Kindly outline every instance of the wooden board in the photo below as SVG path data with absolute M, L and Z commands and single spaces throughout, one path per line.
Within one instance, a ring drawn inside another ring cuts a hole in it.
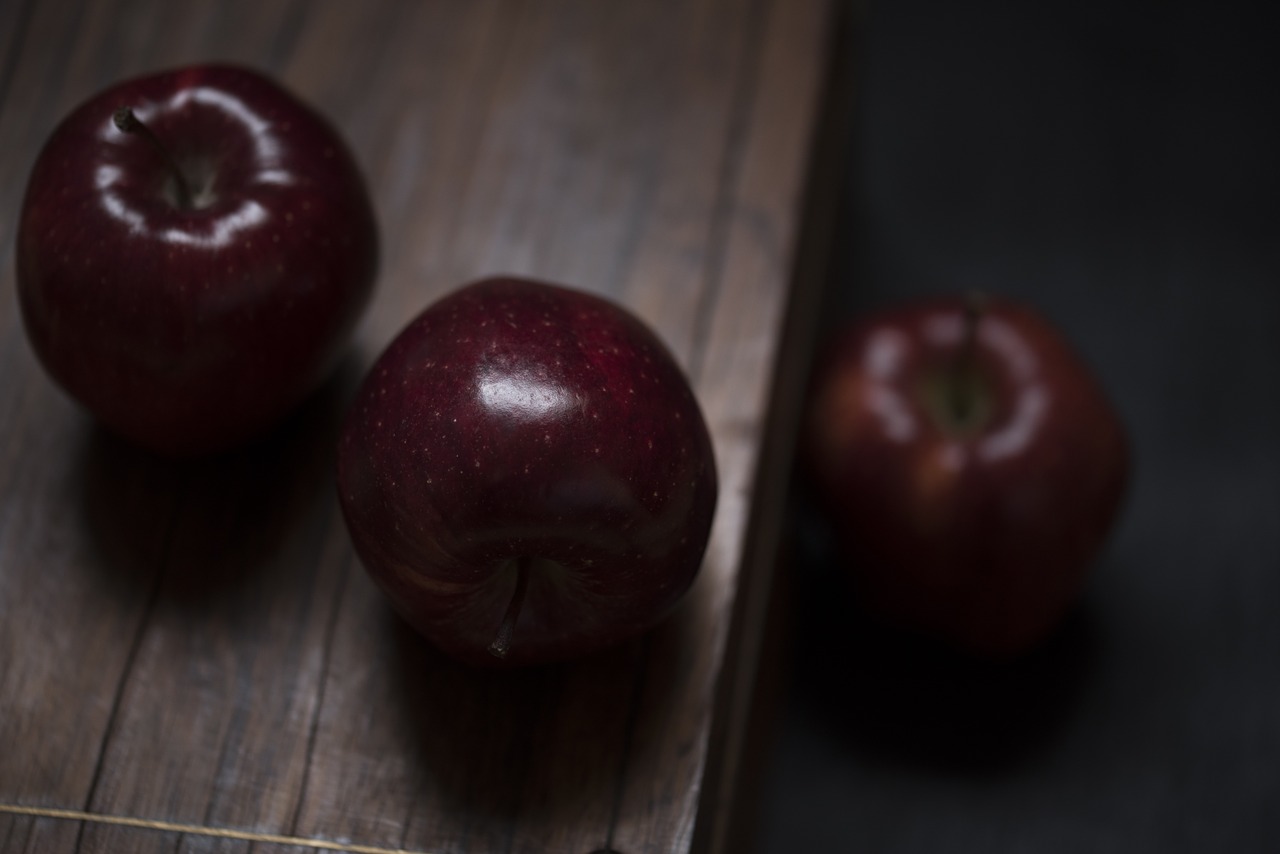
M 2 0 L 0 19 L 0 850 L 7 852 L 298 852 L 312 850 L 647 852 L 721 849 L 740 727 L 725 703 L 750 694 L 754 622 L 734 626 L 741 591 L 768 544 L 771 492 L 758 482 L 791 287 L 804 185 L 827 57 L 826 0 L 552 0 L 95 2 Z M 701 579 L 676 613 L 651 635 L 605 655 L 564 667 L 511 673 L 478 673 L 445 661 L 395 620 L 354 559 L 332 488 L 334 434 L 360 374 L 407 319 L 435 298 L 470 279 L 495 272 L 523 273 L 602 293 L 627 305 L 657 329 L 693 379 L 715 440 L 722 494 Z M 15 223 L 28 170 L 51 127 L 79 101 L 122 76 L 205 59 L 242 61 L 277 76 L 341 127 L 365 168 L 378 207 L 384 253 L 378 293 L 344 369 L 284 427 L 247 450 L 190 464 L 156 459 L 104 433 L 50 383 L 27 346 L 16 304 L 12 260 Z

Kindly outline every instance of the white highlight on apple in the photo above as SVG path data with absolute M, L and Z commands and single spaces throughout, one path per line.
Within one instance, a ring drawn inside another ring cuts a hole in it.
M 1015 378 L 1021 382 L 1026 382 L 1034 375 L 1038 368 L 1037 359 L 1018 332 L 997 318 L 989 318 L 982 327 L 983 339 L 989 346 L 998 351 L 1010 368 Z
M 917 421 L 899 396 L 894 391 L 882 386 L 875 386 L 868 390 L 868 406 L 880 420 L 886 435 L 892 440 L 899 443 L 911 442 L 917 434 Z
M 486 407 L 523 420 L 531 420 L 548 416 L 564 411 L 574 405 L 573 397 L 560 387 L 525 374 L 517 378 L 504 374 L 482 378 L 478 387 L 480 399 Z
M 122 178 L 122 171 L 118 166 L 105 165 L 98 167 L 95 176 L 95 183 L 104 208 L 110 216 L 125 223 L 134 232 L 144 231 L 146 224 L 145 217 L 139 212 L 131 208 L 115 193 L 110 190 Z
M 997 460 L 1013 456 L 1021 452 L 1036 435 L 1042 421 L 1049 407 L 1048 395 L 1042 389 L 1033 387 L 1025 390 L 1020 394 L 1013 412 L 1006 426 L 984 439 L 978 449 L 979 455 L 988 460 Z
M 877 380 L 888 380 L 900 371 L 909 349 L 909 343 L 905 335 L 895 330 L 885 330 L 874 333 L 866 343 L 866 362 L 868 375 Z
M 239 232 L 255 227 L 267 219 L 267 212 L 258 201 L 247 200 L 236 211 L 226 214 L 221 214 L 212 220 L 213 228 L 211 234 L 200 234 L 177 228 L 167 229 L 159 235 L 166 242 L 185 245 L 219 247 L 231 245 Z
M 270 123 L 255 112 L 240 99 L 224 91 L 206 88 L 179 91 L 168 103 L 171 108 L 180 109 L 193 101 L 203 106 L 211 107 L 231 115 L 248 130 L 255 149 L 254 158 L 262 165 L 278 163 L 280 159 L 280 145 L 275 136 L 270 133 Z M 255 173 L 255 183 L 290 185 L 292 180 L 287 170 L 260 168 Z

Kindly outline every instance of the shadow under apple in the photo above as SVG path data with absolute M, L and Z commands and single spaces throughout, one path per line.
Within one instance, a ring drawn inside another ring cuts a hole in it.
M 468 843 L 511 844 L 517 826 L 524 837 L 565 838 L 564 816 L 576 816 L 584 826 L 612 821 L 613 800 L 630 762 L 646 751 L 645 734 L 635 723 L 642 690 L 656 692 L 642 698 L 647 703 L 664 703 L 667 692 L 662 684 L 650 684 L 655 637 L 650 634 L 572 662 L 520 668 L 479 668 L 454 662 L 426 641 L 387 607 L 386 625 L 395 653 L 395 672 L 409 717 L 413 742 L 433 791 L 448 805 L 451 815 L 465 816 L 477 837 Z M 656 630 L 679 631 L 677 613 Z
M 810 708 L 836 737 L 864 755 L 879 760 L 915 764 L 962 773 L 1000 773 L 1027 762 L 1052 745 L 1094 673 L 1100 650 L 1100 628 L 1087 599 L 1078 603 L 1055 633 L 1031 652 L 1007 662 L 978 659 L 937 642 L 881 622 L 861 608 L 847 578 L 848 569 L 824 532 L 803 521 L 794 554 L 796 576 L 790 586 L 793 598 L 793 678 L 798 702 Z
M 333 453 L 344 406 L 358 377 L 355 362 L 349 358 L 330 380 L 266 435 L 241 448 L 197 459 L 167 459 L 135 446 L 95 424 L 86 431 L 75 472 L 80 514 L 95 551 L 94 565 L 112 581 L 135 591 L 154 588 L 159 598 L 181 607 L 201 609 L 208 601 L 260 583 L 263 571 L 286 539 L 298 535 L 297 527 L 316 501 L 332 501 Z

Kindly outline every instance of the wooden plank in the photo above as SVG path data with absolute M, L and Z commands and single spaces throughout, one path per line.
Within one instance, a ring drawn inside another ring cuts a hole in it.
M 514 32 L 489 36 L 505 45 L 505 63 L 489 81 L 498 108 L 481 120 L 463 119 L 458 125 L 483 128 L 473 157 L 470 204 L 454 215 L 447 232 L 466 263 L 489 257 L 475 270 L 502 269 L 545 276 L 598 290 L 667 295 L 650 306 L 648 319 L 665 332 L 690 318 L 708 266 L 705 238 L 711 229 L 729 124 L 729 100 L 700 98 L 681 111 L 669 110 L 677 89 L 691 78 L 721 93 L 734 81 L 745 42 L 724 37 L 725 4 L 703 4 L 688 11 L 696 25 L 664 29 L 660 22 L 674 11 L 656 4 L 621 17 L 598 4 L 588 4 L 589 21 L 549 3 L 506 23 Z M 398 844 L 440 851 L 512 846 L 514 850 L 588 850 L 606 844 L 615 809 L 614 780 L 623 769 L 641 648 L 557 674 L 557 691 L 530 692 L 495 678 L 496 708 L 512 708 L 526 726 L 511 732 L 511 713 L 504 711 L 480 727 L 490 732 L 483 753 L 472 746 L 469 763 L 448 759 L 457 742 L 429 746 L 428 765 L 466 774 L 457 779 L 406 779 L 395 792 L 493 788 L 493 769 L 515 760 L 527 776 L 483 794 L 489 819 L 459 836 L 434 810 L 401 803 L 380 788 L 365 800 L 345 792 L 310 792 L 303 820 L 309 834 L 374 838 L 371 823 L 410 828 Z M 336 743 L 335 769 L 348 766 L 352 757 L 385 755 L 381 742 L 398 743 L 397 727 L 384 723 L 357 730 L 376 742 L 351 744 L 350 732 L 320 729 L 316 762 Z M 333 697 L 356 704 L 371 696 L 389 706 L 396 687 L 380 683 L 385 673 L 344 665 L 335 668 Z M 611 234 L 595 229 L 583 250 L 538 259 L 536 247 L 578 246 L 580 239 L 564 223 L 616 223 Z M 350 628 L 339 625 L 335 663 L 344 662 L 347 637 L 368 638 L 368 627 Z M 682 58 L 663 69 L 659 83 L 644 58 L 655 53 Z M 674 227 L 645 216 L 655 202 L 675 211 Z M 424 706 L 420 728 L 439 731 L 442 710 Z M 630 52 L 617 71 L 584 81 L 583 76 Z M 691 328 L 672 344 L 686 358 L 694 343 Z M 658 32 L 663 43 L 635 46 L 636 32 Z M 335 730 L 359 712 L 334 708 Z M 355 671 L 362 681 L 356 691 L 345 685 L 344 674 Z M 600 137 L 589 147 L 572 135 L 588 132 Z M 363 823 L 353 828 L 337 822 L 346 813 Z M 555 172 L 574 164 L 568 186 Z M 420 764 L 395 768 L 398 774 L 421 773 Z M 690 235 L 689 221 L 702 225 L 702 233 Z M 560 58 L 548 68 L 541 59 L 549 54 Z M 569 805 L 575 810 L 572 822 L 562 820 Z M 437 662 L 429 681 L 443 678 Z M 695 62 L 702 70 L 698 78 L 687 68 Z M 327 824 L 307 822 L 313 812 Z
M 620 851 L 657 850 L 674 838 L 679 849 L 692 844 L 696 823 L 726 812 L 731 788 L 701 792 L 701 800 L 689 800 L 679 781 L 705 778 L 715 694 L 706 688 L 717 684 L 724 666 L 732 612 L 744 562 L 770 560 L 771 554 L 743 554 L 745 541 L 768 551 L 769 541 L 754 540 L 747 526 L 758 473 L 757 469 L 789 294 L 776 283 L 790 281 L 805 186 L 807 156 L 812 143 L 822 82 L 821 69 L 802 60 L 825 53 L 829 12 L 823 4 L 798 4 L 775 0 L 752 10 L 757 27 L 751 67 L 744 68 L 721 205 L 724 214 L 722 244 L 707 286 L 711 309 L 696 364 L 695 384 L 714 433 L 722 478 L 720 503 L 708 561 L 682 618 L 653 633 L 655 649 L 641 702 L 639 738 L 659 738 L 663 749 L 640 753 L 626 780 L 614 841 Z M 699 847 L 716 848 L 723 830 L 708 834 L 700 829 Z M 754 650 L 734 650 L 747 656 L 744 668 L 754 667 Z M 749 679 L 739 696 L 728 695 L 730 702 L 750 697 Z
M 782 655 L 776 644 L 784 638 L 789 589 L 786 578 L 773 576 L 783 571 L 783 517 L 776 509 L 788 503 L 793 462 L 811 365 L 819 335 L 822 305 L 839 236 L 835 220 L 849 168 L 848 152 L 853 138 L 851 107 L 855 83 L 850 24 L 858 13 L 852 6 L 837 4 L 820 18 L 791 15 L 782 26 L 792 37 L 771 44 L 791 44 L 801 51 L 823 50 L 832 56 L 813 105 L 817 129 L 807 143 L 791 134 L 790 145 L 809 145 L 803 205 L 796 212 L 800 224 L 792 230 L 790 293 L 784 319 L 776 333 L 774 368 L 752 486 L 752 501 L 743 542 L 725 659 L 719 676 L 693 847 L 696 851 L 730 852 L 754 848 L 757 810 L 766 758 L 762 755 L 783 699 L 777 695 Z M 775 49 L 756 117 L 776 117 L 781 108 L 765 96 L 783 99 L 805 87 L 798 86 L 794 75 L 800 67 Z M 755 181 L 777 153 L 773 151 L 743 170 L 744 181 Z M 764 119 L 755 129 L 772 137 L 772 145 L 759 147 L 758 154 L 787 139 Z
M 712 800 L 700 799 L 772 374 L 778 346 L 823 53 L 824 1 L 749 0 L 382 2 L 62 2 L 21 4 L 0 91 L 0 278 L 0 746 L 0 848 L 21 851 L 303 851 L 270 835 L 424 851 L 686 851 Z M 396 621 L 353 557 L 331 487 L 333 442 L 344 407 L 362 370 L 415 311 L 454 286 L 488 272 L 524 273 L 603 293 L 624 302 L 652 324 L 695 379 L 717 445 L 723 496 L 701 582 L 673 618 L 652 636 L 577 664 L 515 673 L 475 673 L 444 660 Z M 207 462 L 158 461 L 103 434 L 46 380 L 23 340 L 13 296 L 12 238 L 25 173 L 47 132 L 73 104 L 111 79 L 203 56 L 265 67 L 336 120 L 366 167 L 384 235 L 380 291 L 345 369 L 292 420 L 257 445 Z M 169 822 L 165 828 L 4 812 L 6 804 Z M 261 838 L 219 838 L 220 828 Z
M 270 496 L 254 483 L 262 478 L 251 456 L 225 484 L 209 483 L 211 472 L 151 460 L 85 428 L 23 353 L 14 392 L 35 397 L 35 405 L 6 406 L 15 428 L 6 432 L 33 473 L 5 494 L 23 495 L 23 502 L 6 502 L 6 569 L 0 581 L 8 637 L 0 651 L 15 653 L 16 666 L 3 667 L 4 695 L 39 701 L 0 718 L 0 743 L 18 745 L 3 758 L 14 768 L 0 767 L 3 800 L 36 792 L 43 801 L 95 810 L 202 820 L 206 817 L 147 800 L 187 796 L 192 790 L 192 746 L 182 741 L 219 731 L 201 720 L 199 712 L 225 710 L 207 696 L 182 690 L 220 663 L 199 644 L 201 627 L 221 628 L 216 621 L 193 619 L 183 605 L 204 604 L 189 582 L 196 575 L 219 590 L 227 567 L 244 569 L 240 555 L 213 552 L 214 562 L 184 559 L 181 520 L 212 520 L 212 539 L 223 533 L 230 544 L 259 529 L 249 517 L 227 524 L 225 510 L 242 504 L 243 494 Z M 108 79 L 141 71 L 138 57 L 155 53 L 157 66 L 173 63 L 164 53 L 199 54 L 211 46 L 190 42 L 201 30 L 174 30 L 163 9 L 86 9 L 82 33 L 97 32 L 97 40 L 78 39 L 68 62 L 50 65 L 38 46 L 77 14 L 45 4 L 29 26 L 31 36 L 20 67 L 4 114 L 49 129 L 67 107 Z M 272 15 L 260 15 L 238 30 L 238 46 L 250 52 L 272 28 Z M 31 654 L 31 638 L 41 630 L 59 630 L 64 649 L 58 656 Z M 43 541 L 59 542 L 70 554 L 48 555 L 47 565 L 64 576 L 37 569 Z M 217 9 L 230 16 L 245 11 L 209 3 L 191 19 L 209 25 Z M 27 134 L 27 156 L 10 161 L 29 164 L 40 138 Z M 55 786 L 30 776 L 47 768 L 59 775 Z M 92 846 L 104 829 L 89 826 L 84 844 Z M 80 612 L 66 606 L 68 597 L 83 596 Z M 247 648 L 256 638 L 240 634 L 235 644 Z M 28 470 L 17 463 L 4 469 L 23 477 Z M 182 497 L 194 492 L 201 499 L 184 508 Z M 159 667 L 151 660 L 156 649 L 168 660 Z M 256 756 L 246 745 L 230 758 Z M 272 727 L 262 726 L 258 738 L 273 738 Z M 68 522 L 66 507 L 84 509 Z M 67 461 L 66 475 L 48 465 Z M 206 657 L 182 655 L 191 645 Z M 18 344 L 21 335 L 10 333 L 5 344 Z M 292 699 L 306 703 L 311 695 L 301 691 Z M 26 578 L 12 567 L 30 567 Z M 22 584 L 40 580 L 39 591 Z M 65 631 L 64 623 L 89 632 Z M 85 449 L 69 456 L 58 449 Z M 293 797 L 284 785 L 279 795 Z

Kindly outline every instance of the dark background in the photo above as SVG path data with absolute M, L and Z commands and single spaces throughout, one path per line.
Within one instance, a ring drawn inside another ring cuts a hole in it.
M 1044 649 L 1013 666 L 983 666 L 867 630 L 851 609 L 821 525 L 799 486 L 777 587 L 785 624 L 774 648 L 782 658 L 780 714 L 767 760 L 758 846 L 761 852 L 1280 852 L 1280 760 L 1280 168 L 1280 26 L 1263 5 L 1120 2 L 887 2 L 871 3 L 851 19 L 854 124 L 829 299 L 838 315 L 861 313 L 916 294 L 979 288 L 1029 300 L 1065 331 L 1100 375 L 1131 431 L 1136 453 L 1134 478 L 1123 515 L 1075 615 Z

